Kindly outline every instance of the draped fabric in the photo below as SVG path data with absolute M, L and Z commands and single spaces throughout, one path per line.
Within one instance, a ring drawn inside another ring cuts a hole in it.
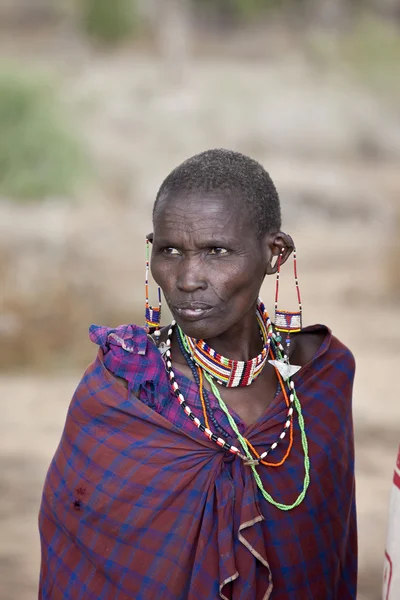
M 395 600 L 400 598 L 400 446 L 398 452 L 393 479 L 393 485 L 390 499 L 388 528 L 386 546 L 384 558 L 383 585 L 382 600 Z
M 86 371 L 71 401 L 61 441 L 47 474 L 40 513 L 42 555 L 39 600 L 126 600 L 131 599 L 206 600 L 347 600 L 356 598 L 357 546 L 354 485 L 354 464 L 351 398 L 355 362 L 350 351 L 325 329 L 325 338 L 314 359 L 293 377 L 302 407 L 309 444 L 311 482 L 305 500 L 292 511 L 283 512 L 265 500 L 258 489 L 249 467 L 208 440 L 185 415 L 169 387 L 160 353 L 141 328 L 129 325 L 113 329 L 91 326 L 91 338 L 100 346 L 97 357 Z M 303 488 L 304 460 L 298 424 L 295 418 L 293 449 L 287 462 L 279 468 L 258 467 L 264 487 L 278 502 L 291 504 Z M 287 415 L 282 393 L 277 395 L 261 418 L 248 427 L 233 413 L 240 430 L 260 452 L 278 437 Z M 176 378 L 192 410 L 201 418 L 201 404 L 196 385 L 175 369 Z M 234 436 L 213 395 L 209 399 L 219 424 Z M 285 442 L 276 451 L 275 460 L 280 460 L 286 449 Z M 123 377 L 128 383 L 128 390 L 116 377 Z

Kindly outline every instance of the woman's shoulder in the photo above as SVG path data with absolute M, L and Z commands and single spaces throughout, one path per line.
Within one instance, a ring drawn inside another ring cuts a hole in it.
M 140 387 L 149 381 L 156 382 L 162 380 L 164 369 L 160 353 L 146 329 L 133 324 L 125 324 L 114 328 L 98 325 L 91 325 L 89 329 L 89 338 L 100 347 L 98 357 L 108 371 L 118 379 L 125 381 L 124 385 L 137 394 Z
M 341 361 L 345 362 L 350 370 L 355 370 L 355 359 L 350 349 L 332 333 L 328 326 L 320 324 L 316 324 L 305 328 L 293 337 L 294 346 L 291 361 L 294 364 L 299 364 L 303 366 L 319 358 L 323 359 L 325 362 L 332 361 L 336 362 Z
M 89 328 L 89 336 L 92 342 L 100 346 L 104 352 L 108 352 L 113 347 L 120 347 L 125 351 L 131 353 L 144 355 L 146 353 L 149 337 L 145 328 L 132 324 L 125 324 L 114 328 L 100 325 L 92 324 Z

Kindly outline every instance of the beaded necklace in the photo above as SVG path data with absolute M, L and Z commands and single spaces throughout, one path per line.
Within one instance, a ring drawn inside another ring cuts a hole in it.
M 218 389 L 208 374 L 204 374 L 211 386 L 214 394 L 217 398 L 229 421 L 232 428 L 235 432 L 238 438 L 248 460 L 245 462 L 252 470 L 255 481 L 263 496 L 267 501 L 282 511 L 288 511 L 298 506 L 303 500 L 306 494 L 310 481 L 309 472 L 310 464 L 308 454 L 308 444 L 304 427 L 304 421 L 301 410 L 301 407 L 294 389 L 294 385 L 291 381 L 290 386 L 293 393 L 294 402 L 298 416 L 301 435 L 302 446 L 304 454 L 304 465 L 305 475 L 303 483 L 303 488 L 296 499 L 292 504 L 285 504 L 275 501 L 269 493 L 265 490 L 260 477 L 256 469 L 256 465 L 259 464 L 259 459 L 254 460 L 249 450 L 248 443 L 246 439 L 241 435 L 234 420 L 229 413 L 229 411 L 221 397 Z
M 264 459 L 272 452 L 285 437 L 288 429 L 292 424 L 293 412 L 294 396 L 291 392 L 288 400 L 284 386 L 283 391 L 288 410 L 284 426 L 282 431 L 277 440 L 272 443 L 261 455 L 257 456 L 257 460 L 263 464 L 267 464 L 267 466 L 272 466 L 268 463 L 264 463 Z M 220 407 L 227 417 L 232 429 L 239 438 L 239 434 L 236 423 L 230 413 L 211 377 L 207 372 L 204 372 L 204 376 L 210 384 L 211 388 L 219 403 Z M 178 326 L 178 340 L 180 336 L 185 349 L 188 353 L 188 348 L 186 345 L 186 341 L 182 331 Z M 280 382 L 282 381 L 278 370 L 276 369 Z M 246 447 L 249 445 L 246 439 L 242 438 L 246 440 Z M 273 356 L 271 348 L 270 350 Z M 200 389 L 200 395 L 202 393 Z
M 216 419 L 212 410 L 207 391 L 203 388 L 203 372 L 201 368 L 195 365 L 190 355 L 187 351 L 182 340 L 181 335 L 177 335 L 177 339 L 181 352 L 192 372 L 195 381 L 199 389 L 203 412 L 204 422 L 207 428 L 209 428 L 208 414 L 215 429 L 223 438 L 228 438 L 229 434 L 219 425 L 217 419 Z
M 252 470 L 255 481 L 263 496 L 267 501 L 282 511 L 288 511 L 299 505 L 304 500 L 310 481 L 309 471 L 310 465 L 308 453 L 308 445 L 300 403 L 297 396 L 294 384 L 289 378 L 287 382 L 290 392 L 290 406 L 291 410 L 290 420 L 292 420 L 294 406 L 298 415 L 298 420 L 301 433 L 301 439 L 304 456 L 304 466 L 305 472 L 303 488 L 296 499 L 292 504 L 285 504 L 275 501 L 269 493 L 265 490 L 256 468 L 260 463 L 270 465 L 261 460 L 270 452 L 276 448 L 279 442 L 284 436 L 280 436 L 277 442 L 273 443 L 267 451 L 258 456 L 250 443 L 240 433 L 212 378 L 208 373 L 204 371 L 204 376 L 209 382 L 212 390 L 226 416 L 242 447 L 244 454 L 236 447 L 228 443 L 214 433 L 196 417 L 186 402 L 175 379 L 175 375 L 172 369 L 171 354 L 171 342 L 175 321 L 173 321 L 168 331 L 168 336 L 166 342 L 165 365 L 172 389 L 186 415 L 209 439 L 225 450 L 240 457 Z M 274 340 L 279 361 L 283 360 L 284 350 L 281 343 Z M 249 447 L 255 452 L 256 460 L 252 456 Z M 271 339 L 276 338 L 275 334 L 271 332 Z M 185 337 L 182 331 L 182 340 L 186 341 Z M 290 446 L 292 446 L 292 428 Z M 286 429 L 288 421 L 284 424 Z
M 259 299 L 257 305 L 256 315 L 263 342 L 263 347 L 261 353 L 256 357 L 247 361 L 239 361 L 226 358 L 213 350 L 204 340 L 196 340 L 183 334 L 185 346 L 197 365 L 214 378 L 219 384 L 229 387 L 248 386 L 259 376 L 267 361 L 273 330 L 271 321 L 263 303 Z
M 179 335 L 177 336 L 178 344 L 182 354 L 191 370 L 198 388 L 202 406 L 204 422 L 207 428 L 209 428 L 208 414 L 216 431 L 227 439 L 230 435 L 220 426 L 211 407 L 208 394 L 203 385 L 203 371 L 199 366 L 195 366 L 190 354 L 187 351 L 182 340 L 182 333 L 179 329 Z M 278 467 L 285 463 L 290 453 L 293 443 L 293 402 L 290 402 L 279 370 L 275 366 L 275 370 L 278 378 L 280 388 L 284 396 L 286 405 L 289 409 L 285 425 L 284 432 L 290 425 L 290 441 L 286 452 L 283 458 L 278 463 L 267 462 L 263 460 L 276 446 L 271 445 L 270 450 L 260 455 L 247 438 L 245 438 L 249 447 L 261 464 L 271 467 Z M 281 434 L 276 443 L 277 444 L 285 437 Z M 270 355 L 275 358 L 272 348 L 270 348 Z

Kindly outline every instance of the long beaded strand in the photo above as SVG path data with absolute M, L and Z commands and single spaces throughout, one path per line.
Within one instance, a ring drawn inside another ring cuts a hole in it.
M 171 387 L 181 407 L 190 420 L 194 423 L 199 430 L 202 431 L 207 438 L 225 450 L 246 460 L 246 457 L 242 454 L 238 448 L 230 444 L 215 434 L 200 421 L 189 407 L 183 395 L 179 389 L 178 384 L 175 379 L 175 375 L 172 369 L 171 348 L 171 339 L 173 332 L 173 328 L 175 325 L 175 321 L 173 321 L 168 331 L 166 343 L 165 360 L 165 366 L 170 382 Z
M 216 431 L 225 438 L 229 438 L 229 435 L 218 423 L 213 413 L 207 392 L 203 387 L 203 370 L 199 367 L 196 368 L 196 366 L 191 358 L 191 356 L 187 351 L 183 340 L 178 331 L 177 339 L 180 350 L 191 370 L 196 383 L 199 389 L 201 402 L 202 404 L 204 421 L 207 428 L 209 428 L 208 416 L 209 414 L 212 423 Z
M 308 455 L 308 444 L 305 432 L 304 420 L 302 414 L 301 407 L 295 391 L 293 381 L 290 385 L 294 398 L 295 407 L 298 414 L 299 425 L 301 433 L 301 438 L 304 455 L 304 465 L 305 473 L 302 490 L 295 501 L 291 504 L 285 504 L 275 501 L 269 493 L 265 490 L 259 475 L 254 464 L 254 461 L 248 449 L 247 443 L 245 439 L 240 433 L 236 425 L 219 393 L 219 391 L 209 375 L 205 373 L 206 378 L 210 383 L 213 392 L 219 402 L 222 409 L 226 414 L 232 428 L 237 436 L 248 459 L 248 464 L 252 470 L 256 483 L 262 494 L 266 500 L 277 508 L 283 511 L 291 510 L 301 504 L 306 494 L 310 481 L 309 471 L 310 467 L 310 463 Z
M 260 459 L 264 459 L 267 455 L 277 447 L 279 443 L 286 435 L 287 430 L 290 426 L 292 421 L 294 397 L 293 394 L 290 394 L 290 399 L 288 407 L 288 411 L 284 427 L 282 432 L 277 440 L 265 451 L 261 454 Z M 178 326 L 178 332 L 181 338 L 182 343 L 185 348 L 186 352 L 189 353 L 190 349 L 188 345 L 187 336 L 186 337 Z M 222 406 L 220 402 L 220 406 L 223 410 L 227 416 L 230 423 L 230 419 L 234 420 L 233 419 L 229 412 L 219 393 L 217 397 L 218 401 L 220 398 L 223 404 Z M 213 381 L 212 376 L 204 369 L 204 375 L 209 382 Z M 236 430 L 231 424 L 231 428 L 236 432 Z
M 293 444 L 293 408 L 290 404 L 289 399 L 287 393 L 285 389 L 284 383 L 278 369 L 275 369 L 279 382 L 281 388 L 285 399 L 286 406 L 289 407 L 290 423 L 290 439 L 288 447 L 284 456 L 280 461 L 276 463 L 268 462 L 262 459 L 261 460 L 261 456 L 252 445 L 247 438 L 245 438 L 248 445 L 254 454 L 260 461 L 264 466 L 274 467 L 278 467 L 283 465 L 286 461 L 291 451 Z M 270 352 L 274 360 L 272 348 L 271 347 Z
M 287 511 L 292 509 L 299 505 L 303 500 L 306 494 L 310 481 L 309 471 L 310 469 L 310 463 L 308 453 L 308 446 L 301 406 L 296 393 L 293 380 L 289 384 L 291 393 L 298 416 L 303 451 L 304 453 L 304 466 L 305 472 L 303 488 L 294 503 L 289 505 L 277 502 L 272 497 L 264 488 L 260 477 L 254 465 L 259 464 L 258 460 L 254 460 L 250 453 L 245 439 L 240 433 L 222 398 L 212 378 L 208 373 L 203 373 L 209 382 L 212 390 L 224 411 L 232 428 L 235 432 L 246 455 L 241 454 L 237 447 L 232 446 L 214 434 L 209 429 L 204 426 L 191 410 L 179 389 L 172 367 L 170 346 L 175 322 L 173 322 L 168 332 L 168 337 L 166 341 L 167 349 L 165 356 L 166 369 L 170 379 L 171 386 L 182 408 L 187 415 L 204 434 L 212 441 L 226 450 L 241 457 L 252 470 L 257 485 L 265 499 L 274 506 L 283 511 Z M 283 357 L 280 351 L 284 349 L 279 343 L 278 350 L 279 358 Z
M 199 393 L 202 405 L 204 421 L 207 428 L 209 428 L 208 413 L 215 428 L 223 437 L 229 438 L 229 435 L 218 423 L 211 408 L 211 405 L 206 391 L 203 386 L 203 371 L 199 366 L 195 367 L 193 362 L 185 346 L 185 341 L 179 330 L 177 338 L 180 349 L 187 363 L 191 369 L 197 385 L 199 389 Z M 288 411 L 286 424 L 290 427 L 290 441 L 286 452 L 283 458 L 277 463 L 264 461 L 261 457 L 265 458 L 270 451 L 276 449 L 271 446 L 270 450 L 260 455 L 252 445 L 247 438 L 245 438 L 249 447 L 261 464 L 272 467 L 278 467 L 284 464 L 289 455 L 293 445 L 293 407 L 289 400 L 284 383 L 278 369 L 275 368 L 279 383 L 283 393 Z M 281 435 L 275 444 L 277 445 L 285 436 Z M 273 359 L 275 358 L 272 348 L 270 346 L 270 353 Z

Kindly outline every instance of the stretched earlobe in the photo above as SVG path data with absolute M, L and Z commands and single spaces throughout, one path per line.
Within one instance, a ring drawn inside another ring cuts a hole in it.
M 268 275 L 273 275 L 277 273 L 279 268 L 285 263 L 295 248 L 293 240 L 290 235 L 280 231 L 281 232 L 270 234 L 266 237 L 267 251 L 267 264 L 265 274 Z
M 271 258 L 267 264 L 266 271 L 266 275 L 271 275 L 276 274 L 278 267 L 279 254 L 273 254 Z
M 282 265 L 286 262 L 289 257 L 294 250 L 294 247 L 290 247 L 284 246 L 280 247 L 278 245 L 275 251 L 274 251 L 270 260 L 267 264 L 266 275 L 272 275 L 277 273 Z

